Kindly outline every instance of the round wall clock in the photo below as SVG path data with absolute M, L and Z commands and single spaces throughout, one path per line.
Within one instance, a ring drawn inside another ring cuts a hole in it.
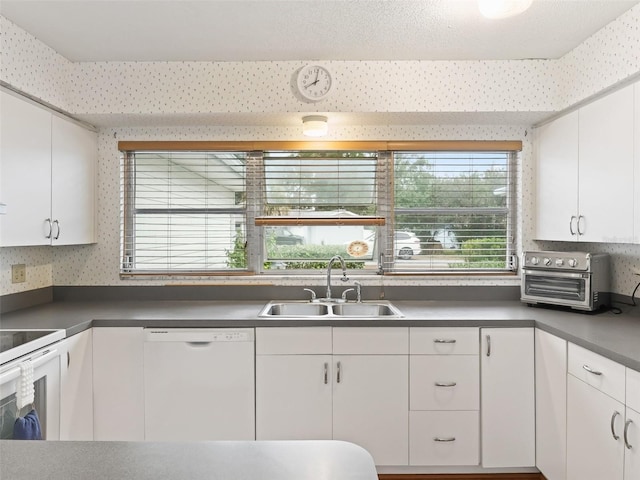
M 330 73 L 328 69 L 322 66 L 316 65 L 307 65 L 298 70 L 296 82 L 297 88 L 300 95 L 307 100 L 312 101 L 318 101 L 324 99 L 331 91 L 333 85 L 333 81 Z

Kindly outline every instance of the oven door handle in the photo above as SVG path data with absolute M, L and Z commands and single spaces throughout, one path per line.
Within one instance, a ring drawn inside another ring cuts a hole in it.
M 56 349 L 49 349 L 42 352 L 39 356 L 31 357 L 27 360 L 31 360 L 34 370 L 50 360 L 51 359 L 59 355 L 58 350 Z M 19 366 L 20 363 L 19 360 L 15 366 L 4 371 L 0 373 L 0 385 L 3 385 L 7 383 L 20 377 L 21 375 L 21 370 Z
M 590 275 L 588 273 L 568 272 L 559 271 L 537 270 L 524 270 L 523 273 L 524 276 L 549 277 L 575 279 L 579 279 L 586 278 Z

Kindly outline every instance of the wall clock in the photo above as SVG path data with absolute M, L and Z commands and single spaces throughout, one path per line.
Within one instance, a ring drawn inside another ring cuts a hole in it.
M 296 84 L 298 92 L 305 100 L 316 102 L 326 98 L 331 91 L 333 86 L 333 80 L 331 74 L 327 68 L 319 65 L 306 65 L 297 72 Z

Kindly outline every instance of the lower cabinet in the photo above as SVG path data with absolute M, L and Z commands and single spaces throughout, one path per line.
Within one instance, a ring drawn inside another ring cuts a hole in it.
M 256 328 L 256 436 L 258 440 L 277 439 L 333 439 L 349 441 L 362 446 L 371 453 L 377 465 L 408 465 L 408 328 L 301 327 L 297 328 Z
M 536 466 L 545 476 L 547 480 L 566 480 L 566 421 L 567 410 L 566 406 L 567 398 L 567 344 L 565 340 L 536 328 L 535 338 L 536 418 Z
M 534 328 L 481 328 L 481 421 L 482 467 L 520 467 L 535 466 L 535 439 Z
M 93 413 L 93 351 L 92 330 L 86 330 L 64 340 L 63 345 L 64 351 L 61 365 L 60 412 L 60 440 L 92 440 L 94 436 L 93 426 L 94 422 Z
M 143 329 L 134 327 L 93 327 L 94 417 L 94 440 L 116 440 L 129 441 L 144 440 L 144 422 Z
M 627 407 L 626 409 L 625 428 L 624 427 L 623 437 L 625 445 L 625 455 L 624 480 L 640 480 L 640 412 Z

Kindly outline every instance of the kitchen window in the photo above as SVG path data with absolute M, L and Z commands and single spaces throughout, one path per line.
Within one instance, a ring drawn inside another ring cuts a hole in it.
M 434 274 L 506 273 L 514 271 L 515 167 L 520 142 L 489 142 L 489 146 L 470 142 L 438 142 L 436 149 L 382 149 L 378 142 L 350 142 L 347 148 L 314 149 L 260 148 L 266 146 L 288 147 L 288 142 L 236 142 L 227 150 L 208 149 L 209 142 L 188 142 L 193 149 L 180 150 L 180 141 L 165 149 L 136 148 L 136 142 L 122 142 L 122 275 L 300 274 L 324 272 L 328 259 L 337 254 L 345 258 L 349 269 L 364 274 Z M 353 148 L 353 143 L 377 148 Z M 419 142 L 418 146 L 430 146 L 429 142 Z M 328 147 L 345 145 L 332 143 Z

